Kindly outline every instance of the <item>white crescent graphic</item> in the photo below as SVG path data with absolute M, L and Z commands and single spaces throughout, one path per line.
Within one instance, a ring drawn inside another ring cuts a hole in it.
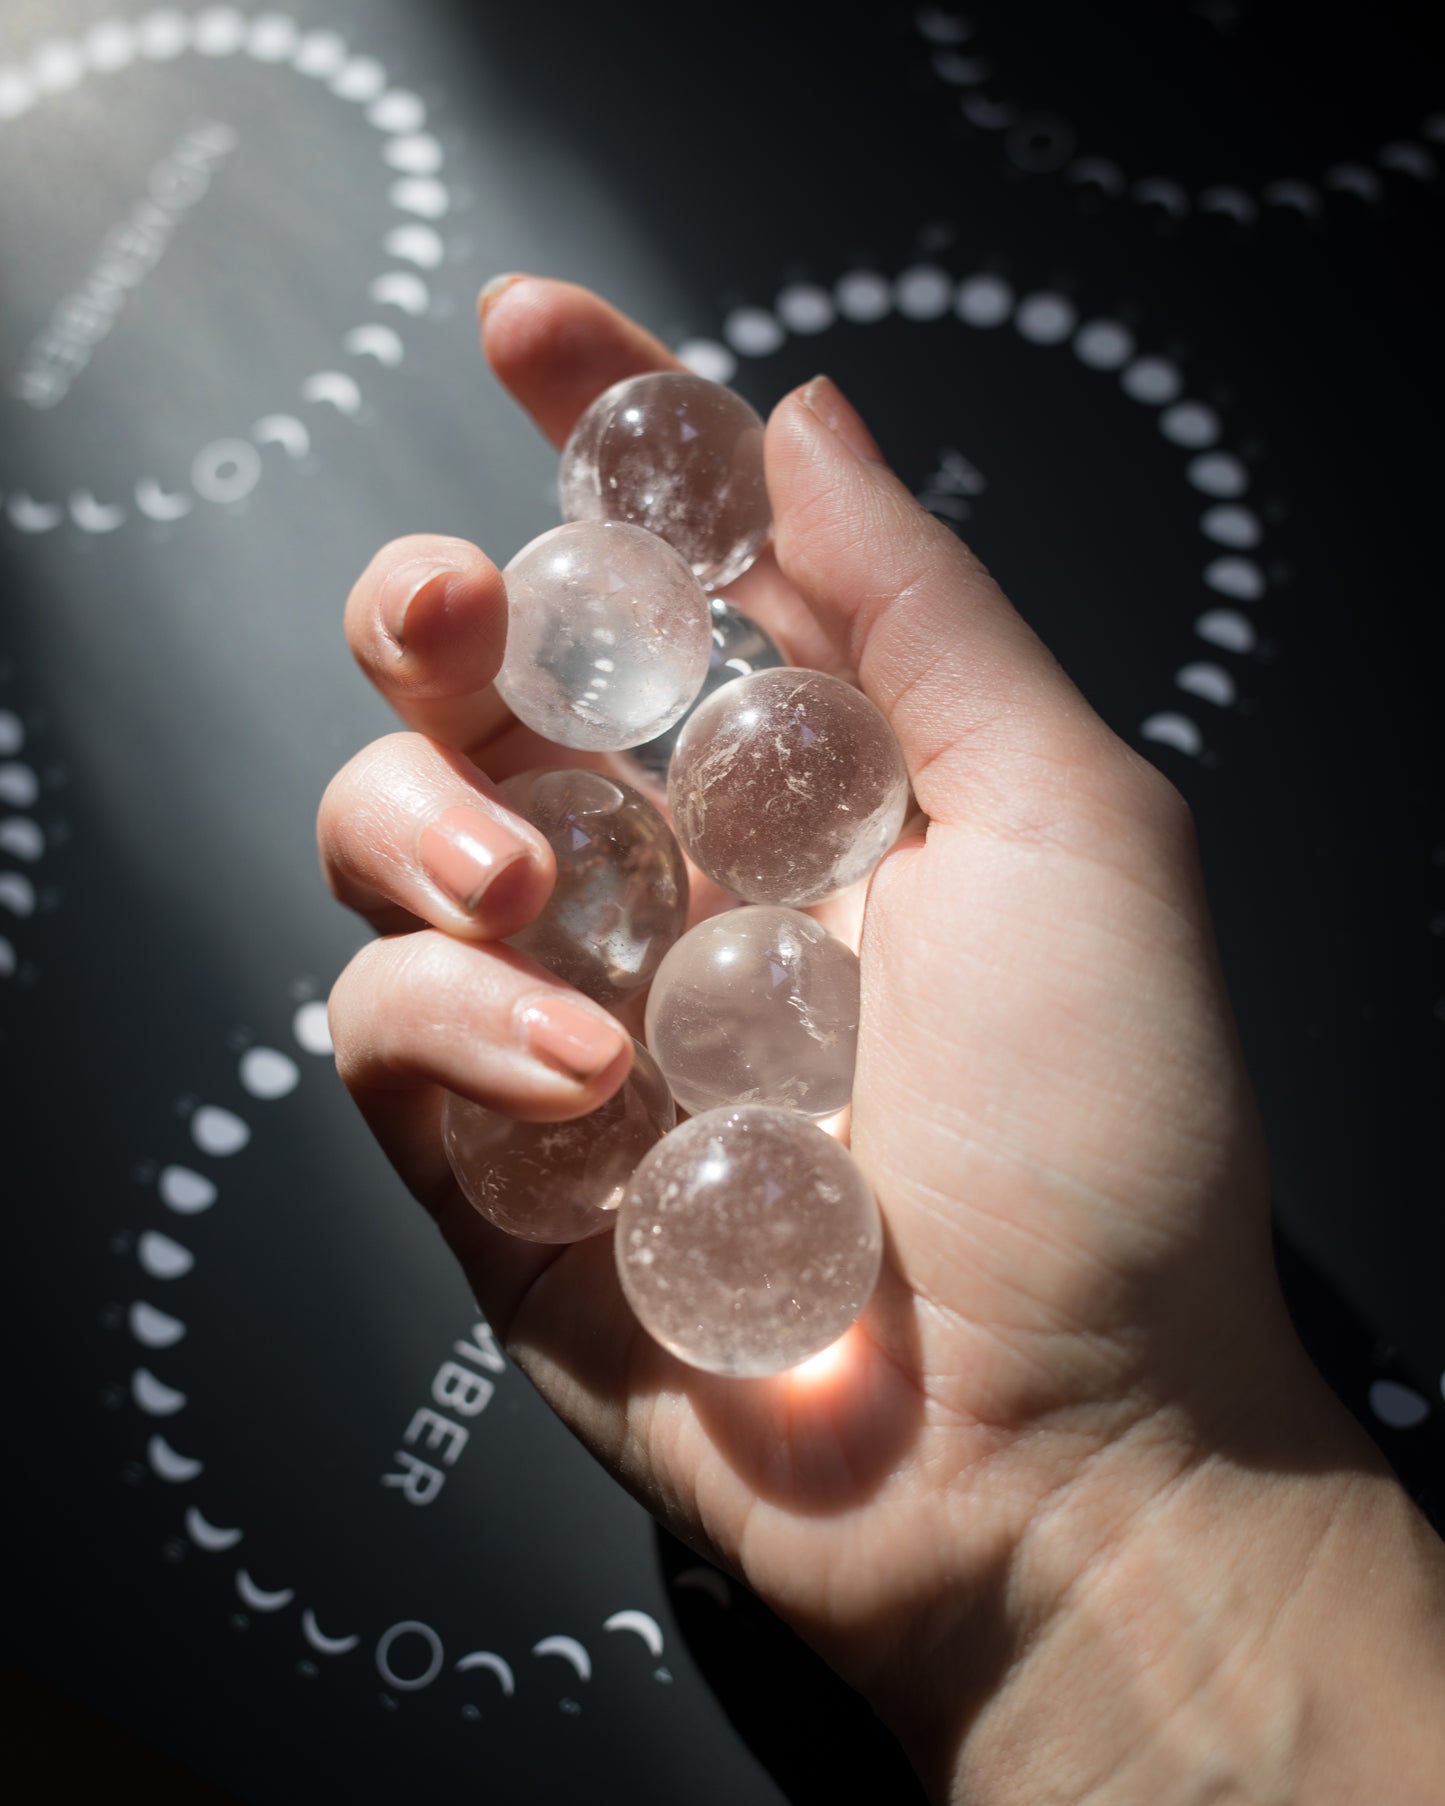
M 202 1213 L 213 1205 L 217 1197 L 217 1188 L 210 1180 L 186 1167 L 172 1164 L 162 1168 L 158 1180 L 158 1189 L 163 1202 L 173 1211 L 181 1215 L 193 1215 Z
M 13 944 L 4 936 L 0 936 L 0 976 L 7 977 L 13 976 L 17 968 L 18 962 Z
M 1257 217 L 1257 207 L 1251 198 L 1241 190 L 1231 187 L 1221 186 L 1208 189 L 1199 195 L 1198 205 L 1201 212 L 1217 212 L 1230 214 L 1242 224 L 1251 224 Z
M 258 1045 L 246 1050 L 239 1063 L 239 1075 L 242 1086 L 251 1096 L 263 1100 L 275 1100 L 287 1095 L 299 1084 L 300 1070 L 291 1058 L 278 1050 Z
M 1252 623 L 1236 611 L 1227 609 L 1209 610 L 1195 621 L 1195 632 L 1199 637 L 1228 651 L 1247 653 L 1254 649 L 1257 637 Z
M 245 47 L 248 54 L 258 62 L 271 64 L 283 62 L 291 58 L 296 52 L 299 35 L 295 22 L 281 15 L 262 15 L 251 23 Z
M 1378 203 L 1383 193 L 1383 184 L 1373 171 L 1359 164 L 1341 164 L 1326 173 L 1324 180 L 1326 186 L 1337 191 L 1352 193 L 1367 203 Z
M 944 50 L 936 53 L 931 60 L 933 69 L 942 80 L 959 87 L 975 86 L 988 78 L 992 71 L 991 65 L 982 58 L 961 56 L 954 52 Z
M 664 1641 L 661 1629 L 653 1618 L 640 1610 L 628 1609 L 613 1613 L 604 1623 L 604 1631 L 631 1631 L 641 1638 L 654 1658 L 659 1657 L 663 1651 Z
M 0 754 L 11 755 L 18 753 L 23 745 L 25 736 L 24 726 L 19 717 L 12 710 L 0 708 Z
M 184 1456 L 170 1446 L 163 1437 L 158 1434 L 151 1437 L 147 1445 L 147 1457 L 154 1472 L 161 1478 L 171 1483 L 186 1483 L 193 1480 L 203 1472 L 204 1464 L 200 1460 Z
M 445 247 L 442 238 L 430 227 L 417 223 L 398 226 L 389 232 L 384 241 L 384 247 L 389 256 L 413 263 L 422 268 L 435 270 L 444 259 Z
M 194 1266 L 194 1255 L 179 1243 L 159 1231 L 146 1231 L 140 1237 L 137 1248 L 137 1257 L 142 1268 L 152 1277 L 165 1280 L 173 1280 L 186 1276 Z
M 391 133 L 412 133 L 422 129 L 426 120 L 426 106 L 418 94 L 404 90 L 393 90 L 379 97 L 368 110 L 368 117 L 371 123 L 379 129 Z
M 186 1325 L 180 1320 L 144 1302 L 137 1301 L 131 1305 L 128 1315 L 128 1326 L 134 1338 L 144 1346 L 152 1348 L 168 1348 L 179 1342 L 186 1333 Z
M 291 415 L 269 415 L 257 421 L 252 428 L 252 435 L 259 444 L 276 443 L 281 445 L 291 457 L 298 459 L 305 457 L 310 448 L 309 432 L 301 420 Z
M 590 1657 L 584 1647 L 575 1639 L 565 1635 L 553 1635 L 543 1639 L 533 1646 L 531 1654 L 538 1657 L 551 1655 L 560 1656 L 571 1664 L 582 1681 L 590 1681 L 592 1669 Z
M 960 102 L 961 110 L 970 123 L 984 130 L 1001 130 L 1012 124 L 1016 118 L 1015 110 L 1006 103 L 995 102 L 982 95 L 968 95 Z
M 494 1673 L 505 1696 L 511 1697 L 515 1692 L 515 1682 L 512 1668 L 501 1656 L 489 1651 L 477 1651 L 464 1656 L 454 1665 L 458 1671 L 467 1671 L 484 1668 Z
M 1204 578 L 1206 585 L 1217 592 L 1237 600 L 1255 601 L 1264 595 L 1266 586 L 1263 572 L 1253 560 L 1238 556 L 1226 556 L 1212 561 L 1205 569 Z
M 426 311 L 430 297 L 429 290 L 425 282 L 413 272 L 397 270 L 385 273 L 373 280 L 368 291 L 370 298 L 378 303 L 394 305 L 413 316 L 420 316 Z
M 915 25 L 922 36 L 930 42 L 937 44 L 957 44 L 965 41 L 973 34 L 974 25 L 961 15 L 949 13 L 938 7 L 926 7 L 915 14 Z
M 348 1653 L 358 1645 L 360 1636 L 354 1635 L 332 1638 L 327 1636 L 320 1630 L 313 1612 L 308 1608 L 302 1614 L 302 1626 L 303 1634 L 310 1645 L 319 1652 L 326 1655 L 338 1655 Z
M 131 1390 L 135 1402 L 141 1410 L 152 1416 L 169 1416 L 182 1409 L 188 1401 L 184 1393 L 165 1384 L 144 1368 L 137 1368 L 131 1375 Z
M 1247 507 L 1228 504 L 1216 504 L 1205 511 L 1201 521 L 1201 528 L 1205 535 L 1216 542 L 1240 550 L 1254 549 L 1262 537 L 1262 527 L 1257 515 Z
M 1425 1398 L 1413 1389 L 1391 1380 L 1381 1379 L 1371 1383 L 1368 1396 L 1371 1408 L 1375 1416 L 1390 1427 L 1404 1429 L 1414 1428 L 1429 1417 L 1429 1406 Z
M 284 1588 L 269 1592 L 257 1587 L 244 1568 L 237 1571 L 235 1583 L 237 1592 L 243 1603 L 252 1609 L 262 1612 L 273 1612 L 284 1608 L 294 1599 L 295 1591 L 291 1588 Z
M 1086 157 L 1078 160 L 1071 165 L 1068 172 L 1069 179 L 1076 184 L 1092 183 L 1106 194 L 1117 196 L 1124 191 L 1124 174 L 1117 165 L 1102 158 Z
M 312 375 L 302 383 L 300 391 L 304 400 L 315 402 L 327 402 L 335 406 L 339 412 L 349 415 L 357 413 L 361 405 L 361 391 L 355 380 L 344 372 L 323 370 Z
M 0 849 L 32 863 L 40 858 L 45 846 L 44 835 L 36 823 L 27 817 L 13 816 L 0 823 Z
M 433 220 L 443 217 L 450 209 L 450 194 L 445 184 L 432 177 L 406 177 L 393 184 L 389 195 L 392 205 L 401 211 L 413 213 L 423 218 Z
M 36 801 L 39 791 L 39 784 L 35 773 L 30 767 L 19 763 L 7 763 L 0 766 L 0 800 L 18 808 L 27 808 Z
M 168 522 L 184 517 L 194 506 L 192 499 L 183 493 L 163 491 L 153 478 L 147 477 L 140 480 L 135 487 L 136 503 L 141 512 L 149 518 L 161 522 Z
M 437 139 L 430 134 L 421 133 L 392 138 L 385 147 L 384 158 L 390 166 L 404 173 L 416 175 L 431 175 L 441 168 L 444 158 L 443 148 Z
M 1197 756 L 1203 749 L 1203 736 L 1195 723 L 1185 716 L 1170 711 L 1149 716 L 1142 724 L 1139 731 L 1143 738 L 1152 742 L 1170 745 L 1189 756 Z
M 354 57 L 340 70 L 331 82 L 332 91 L 343 99 L 361 103 L 373 100 L 384 92 L 386 84 L 385 67 L 375 60 L 367 57 Z
M 72 519 L 82 530 L 94 534 L 104 534 L 117 529 L 125 520 L 125 509 L 118 505 L 100 503 L 89 491 L 78 491 L 71 496 L 69 505 Z
M 1189 208 L 1188 196 L 1183 188 L 1176 182 L 1163 178 L 1145 178 L 1134 183 L 1131 196 L 1139 203 L 1160 205 L 1174 217 L 1182 218 L 1187 215 Z
M 312 1000 L 298 1006 L 293 1018 L 292 1029 L 297 1041 L 304 1051 L 314 1056 L 330 1055 L 333 1051 L 326 1003 L 320 1000 Z
M 193 1139 L 202 1152 L 217 1157 L 225 1157 L 241 1151 L 249 1141 L 251 1133 L 249 1125 L 234 1113 L 218 1106 L 205 1105 L 196 1109 L 190 1120 L 190 1131 Z
M 345 42 L 336 33 L 325 31 L 308 32 L 301 40 L 293 57 L 294 66 L 301 74 L 317 79 L 326 79 L 336 74 L 345 65 L 347 54 Z
M 1181 668 L 1175 675 L 1175 682 L 1180 689 L 1209 701 L 1221 707 L 1229 707 L 1235 702 L 1237 693 L 1235 682 L 1231 674 L 1221 666 L 1210 662 L 1192 662 Z
M 1319 195 L 1311 186 L 1295 178 L 1285 178 L 1272 181 L 1262 189 L 1262 198 L 1266 205 L 1293 208 L 1302 214 L 1311 217 L 1317 217 L 1321 211 L 1321 203 Z
M 39 502 L 24 492 L 16 492 L 7 501 L 7 513 L 13 525 L 24 533 L 40 533 L 49 531 L 58 526 L 63 516 L 63 509 L 57 504 L 47 504 Z
M 1407 174 L 1422 182 L 1432 181 L 1436 172 L 1435 158 L 1422 146 L 1408 142 L 1396 142 L 1384 146 L 1378 154 L 1377 160 L 1381 167 Z
M 357 356 L 370 355 L 383 364 L 393 368 L 402 361 L 404 354 L 403 342 L 393 328 L 382 324 L 370 323 L 354 328 L 346 334 L 343 344 L 346 351 Z
M 36 897 L 34 887 L 24 875 L 16 872 L 0 873 L 0 905 L 6 906 L 15 916 L 26 917 L 32 914 L 35 907 Z
M 211 1525 L 196 1507 L 191 1507 L 186 1511 L 184 1523 L 187 1533 L 198 1547 L 208 1552 L 223 1552 L 235 1547 L 243 1539 L 243 1532 L 238 1528 L 224 1528 Z
M 1187 477 L 1192 486 L 1204 493 L 1221 498 L 1237 498 L 1247 490 L 1249 483 L 1248 470 L 1238 458 L 1227 452 L 1212 451 L 1199 454 L 1188 464 Z
M 727 1579 L 717 1570 L 704 1566 L 695 1566 L 679 1572 L 673 1582 L 674 1587 L 681 1589 L 694 1589 L 708 1594 L 720 1607 L 729 1608 L 732 1602 L 730 1589 Z

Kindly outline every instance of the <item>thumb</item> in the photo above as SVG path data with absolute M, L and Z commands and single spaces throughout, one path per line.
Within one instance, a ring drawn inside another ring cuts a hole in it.
M 916 501 L 890 469 L 861 418 L 830 379 L 820 376 L 779 403 L 766 429 L 766 466 L 779 564 L 898 735 L 920 807 L 935 821 L 991 810 L 990 796 L 1004 815 L 1025 770 L 1040 762 L 1075 769 L 1080 760 L 1104 758 L 1118 743 L 973 554 Z

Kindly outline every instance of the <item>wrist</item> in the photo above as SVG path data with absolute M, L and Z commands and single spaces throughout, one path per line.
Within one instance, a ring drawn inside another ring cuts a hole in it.
M 966 1690 L 953 1711 L 906 1740 L 935 1800 L 987 1806 L 1083 1801 L 1099 1806 L 1349 1802 L 1387 1797 L 1398 1806 L 1428 1806 L 1445 1766 L 1437 1700 L 1445 1693 L 1445 1551 L 1361 1432 L 1312 1376 L 1305 1406 L 1276 1437 L 1247 1433 L 1207 1453 L 1192 1452 L 1162 1412 L 1103 1450 L 1035 1516 L 1012 1558 L 1008 1595 L 1020 1602 L 1009 1658 L 992 1684 Z

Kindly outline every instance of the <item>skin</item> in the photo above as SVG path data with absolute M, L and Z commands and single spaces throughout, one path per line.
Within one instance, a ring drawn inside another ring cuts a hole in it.
M 766 430 L 774 546 L 730 593 L 802 663 L 852 677 L 884 712 L 903 746 L 921 813 L 866 889 L 815 912 L 860 948 L 864 1005 L 850 1138 L 888 1225 L 885 1272 L 870 1310 L 828 1360 L 769 1381 L 720 1381 L 680 1365 L 639 1330 L 620 1296 L 607 1237 L 556 1250 L 508 1240 L 475 1216 L 454 1185 L 436 1134 L 444 1087 L 533 1120 L 582 1114 L 623 1082 L 631 1051 L 594 1049 L 594 1071 L 565 1078 L 524 1052 L 519 1011 L 562 988 L 496 942 L 541 908 L 553 876 L 546 846 L 496 799 L 491 781 L 542 763 L 578 763 L 511 720 L 490 687 L 505 641 L 505 598 L 495 566 L 463 542 L 417 535 L 377 554 L 346 606 L 349 645 L 408 728 L 368 748 L 333 780 L 319 815 L 322 864 L 335 894 L 384 930 L 339 979 L 330 1007 L 339 1068 L 374 1133 L 456 1252 L 512 1358 L 586 1445 L 675 1532 L 750 1584 L 893 1725 L 935 1799 L 973 1802 L 1438 1801 L 1444 1755 L 1445 1569 L 1441 1547 L 1309 1363 L 1287 1320 L 1270 1257 L 1268 1153 L 1221 977 L 1188 809 L 1170 783 L 1105 727 L 969 551 L 913 502 L 838 389 L 820 378 L 780 402 Z M 483 291 L 483 348 L 497 376 L 555 445 L 594 395 L 624 375 L 676 366 L 661 344 L 584 289 L 510 277 Z M 465 909 L 441 894 L 418 860 L 421 829 L 458 800 L 482 809 L 515 838 L 495 883 Z M 393 601 L 421 584 L 397 633 Z M 698 912 L 723 902 L 700 882 Z

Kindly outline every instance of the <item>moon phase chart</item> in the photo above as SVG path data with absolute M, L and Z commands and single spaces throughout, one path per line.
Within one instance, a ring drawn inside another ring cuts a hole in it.
M 262 483 L 308 467 L 327 433 L 365 416 L 405 359 L 409 336 L 435 309 L 455 203 L 428 105 L 396 71 L 332 31 L 306 28 L 285 14 L 213 6 L 194 12 L 163 8 L 0 52 L 0 218 L 7 240 L 27 251 L 9 259 L 0 310 L 0 530 L 25 536 L 171 529 L 199 510 L 240 504 Z
M 1445 149 L 1445 97 L 1391 21 L 1393 7 L 1352 5 L 1323 16 L 1298 6 L 1227 0 L 1161 6 L 1146 0 L 1107 10 L 1003 6 L 984 0 L 965 9 L 927 4 L 912 15 L 917 42 L 934 82 L 951 99 L 966 132 L 997 145 L 1006 163 L 1025 175 L 1055 177 L 1092 202 L 1125 206 L 1175 225 L 1211 217 L 1251 229 L 1287 219 L 1321 221 L 1351 209 L 1379 209 L 1396 197 L 1438 194 Z
M 44 712 L 27 706 L 16 692 L 9 666 L 0 660 L 0 986 L 33 982 L 40 972 L 29 951 L 29 930 L 35 916 L 54 913 L 62 897 L 54 876 L 57 855 L 68 835 L 68 823 L 54 813 L 55 791 L 64 782 L 65 769 L 50 757 Z

